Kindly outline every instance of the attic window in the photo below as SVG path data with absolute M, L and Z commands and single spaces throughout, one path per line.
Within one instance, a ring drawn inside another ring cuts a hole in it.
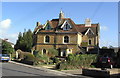
M 70 30 L 71 26 L 68 22 L 65 22 L 62 27 L 64 31 L 65 30 Z
M 48 23 L 45 28 L 45 30 L 51 30 L 51 27 Z
M 86 31 L 85 35 L 93 35 L 94 33 L 90 28 Z
M 92 35 L 92 32 L 90 30 L 88 34 L 91 35 Z

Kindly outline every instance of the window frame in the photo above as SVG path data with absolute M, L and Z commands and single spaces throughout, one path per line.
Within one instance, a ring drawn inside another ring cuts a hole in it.
M 70 37 L 68 36 L 64 36 L 63 39 L 63 43 L 67 44 L 68 43 L 70 42 Z M 66 40 L 68 42 L 65 42 L 65 37 L 69 38 Z
M 42 49 L 42 54 L 44 54 L 42 55 L 47 54 L 47 50 L 46 49 Z
M 44 43 L 50 43 L 50 38 L 47 34 L 44 38 Z M 48 41 L 47 39 L 48 37 Z
M 70 25 L 66 22 L 63 28 L 63 30 L 67 30 L 65 31 L 70 30 Z
M 88 45 L 92 45 L 92 40 L 90 38 L 88 41 Z
M 50 25 L 48 23 L 45 28 L 45 30 L 51 30 L 52 29 Z

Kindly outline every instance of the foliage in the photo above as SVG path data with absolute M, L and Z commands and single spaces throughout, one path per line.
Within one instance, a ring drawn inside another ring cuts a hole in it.
M 96 62 L 96 55 L 88 54 L 90 55 L 85 54 L 79 55 L 69 54 L 67 58 L 67 61 L 65 62 L 61 62 L 59 66 L 60 66 L 59 69 L 67 70 L 70 69 L 74 69 L 85 68 L 90 67 L 93 62 Z
M 53 60 L 53 63 L 58 63 L 60 61 L 57 57 L 54 57 L 50 59 Z
M 33 34 L 31 30 L 29 29 L 26 33 L 26 30 L 22 35 L 21 31 L 18 36 L 18 39 L 15 46 L 15 50 L 19 49 L 23 51 L 27 51 L 27 52 L 31 51 L 33 44 Z
M 35 50 L 34 49 L 33 54 L 36 58 L 37 56 L 39 52 L 40 51 Z
M 83 47 L 88 46 L 88 42 L 83 42 L 82 41 L 81 46 L 85 46 Z
M 14 60 L 16 58 L 16 54 L 14 53 L 11 54 L 11 59 Z
M 29 53 L 24 53 L 24 61 L 30 61 L 34 62 L 35 60 L 35 58 L 33 54 Z
M 2 53 L 5 54 L 13 54 L 11 53 L 15 52 L 13 48 L 10 43 L 4 40 L 2 42 Z
M 34 56 L 35 56 L 35 65 L 39 64 L 48 63 L 49 61 L 49 59 L 47 55 L 42 55 L 41 52 L 37 52 Z
M 50 48 L 49 50 L 48 48 L 48 52 L 49 56 L 53 57 L 58 55 L 58 51 L 56 49 L 52 48 Z
M 104 46 L 103 45 L 102 49 L 108 49 L 108 47 Z

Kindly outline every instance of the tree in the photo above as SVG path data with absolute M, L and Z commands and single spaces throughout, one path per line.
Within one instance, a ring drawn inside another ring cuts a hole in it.
M 108 47 L 104 46 L 103 45 L 102 49 L 108 49 Z
M 14 52 L 14 48 L 12 47 L 10 43 L 4 40 L 2 42 L 2 53 L 5 54 L 12 54 Z
M 23 51 L 27 51 L 30 52 L 32 48 L 33 44 L 33 34 L 31 30 L 30 29 L 26 32 L 25 30 L 22 35 L 21 31 L 18 36 L 18 39 L 15 46 L 15 50 L 19 49 Z
M 20 32 L 19 33 L 17 42 L 16 40 L 15 50 L 21 49 L 21 43 L 20 43 L 22 40 L 22 33 Z

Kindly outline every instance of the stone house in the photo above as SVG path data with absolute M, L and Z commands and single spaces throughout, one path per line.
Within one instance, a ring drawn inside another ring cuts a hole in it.
M 47 20 L 47 22 L 46 23 L 42 25 L 42 24 L 39 23 L 41 22 L 37 22 L 37 24 L 34 30 L 34 49 L 39 51 L 43 53 L 41 54 L 46 54 L 48 53 L 48 49 L 51 48 L 57 49 L 59 53 L 59 56 L 66 56 L 70 53 L 83 52 L 83 51 L 88 52 L 91 50 L 89 49 L 94 49 L 99 47 L 99 29 L 100 31 L 99 27 L 100 27 L 99 23 L 95 24 L 92 24 L 90 19 L 87 18 L 85 21 L 85 24 L 75 24 L 73 20 L 70 18 L 66 18 L 65 19 L 64 14 L 61 10 L 59 16 L 59 18 L 57 19 Z

